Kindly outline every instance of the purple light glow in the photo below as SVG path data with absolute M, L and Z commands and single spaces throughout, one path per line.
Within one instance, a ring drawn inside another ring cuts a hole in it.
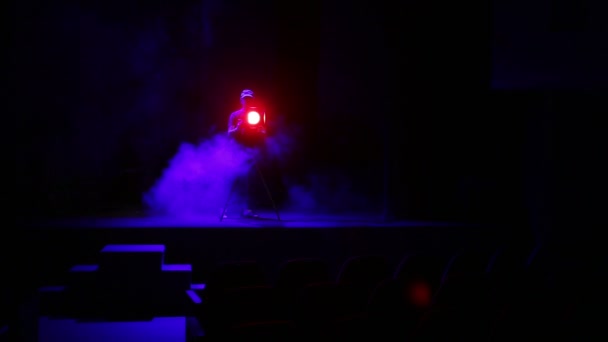
M 227 200 L 234 180 L 250 170 L 255 151 L 244 147 L 228 137 L 226 133 L 220 133 L 198 145 L 183 143 L 169 162 L 163 173 L 150 190 L 143 195 L 148 211 L 157 220 L 162 217 L 181 220 L 186 226 L 203 219 L 210 218 L 217 220 Z M 282 205 L 282 211 L 305 211 L 309 213 L 326 210 L 337 205 L 343 210 L 350 209 L 357 211 L 368 207 L 367 199 L 353 191 L 352 181 L 341 173 L 328 170 L 317 170 L 313 173 L 309 172 L 301 177 L 297 175 L 281 174 L 281 181 L 287 189 L 288 198 Z M 287 165 L 298 157 L 300 150 L 298 143 L 303 133 L 299 127 L 286 124 L 283 117 L 279 116 L 270 125 L 274 134 L 266 138 L 265 154 L 268 159 L 278 161 L 279 167 Z M 245 199 L 239 196 L 239 191 L 233 191 L 227 211 L 229 217 L 245 208 Z
M 39 288 L 39 290 L 38 291 L 42 293 L 49 293 L 49 292 L 53 293 L 58 292 L 62 292 L 66 290 L 66 287 L 64 286 L 46 286 Z
M 77 266 L 73 266 L 70 270 L 70 272 L 94 272 L 98 270 L 99 266 L 97 265 L 75 265 Z
M 202 300 L 194 290 L 187 290 L 186 292 L 189 297 L 193 303 L 198 304 L 202 303 Z
M 162 265 L 162 271 L 173 272 L 188 272 L 192 271 L 192 268 L 190 264 L 174 264 L 170 265 Z
M 191 289 L 194 290 L 204 290 L 206 288 L 206 284 L 191 284 Z
M 79 341 L 113 341 L 117 342 L 122 341 L 155 341 L 159 342 L 164 341 L 170 342 L 186 340 L 186 321 L 185 317 L 161 317 L 155 318 L 150 321 L 122 322 L 78 322 L 73 319 L 53 319 L 46 317 L 40 317 L 39 322 L 38 341 L 43 342 L 51 342 L 60 341 L 64 342 Z
M 219 215 L 227 199 L 232 183 L 236 178 L 249 170 L 251 159 L 254 155 L 252 150 L 244 148 L 223 134 L 218 134 L 213 138 L 196 146 L 188 143 L 182 144 L 177 153 L 169 163 L 163 174 L 150 191 L 144 195 L 144 200 L 153 214 L 172 216 L 182 218 L 212 215 Z M 234 192 L 231 202 L 235 203 L 239 200 Z
M 140 253 L 145 252 L 164 253 L 165 249 L 165 245 L 136 245 L 116 244 L 114 245 L 108 245 L 104 247 L 101 251 L 102 253 L 109 252 L 135 252 Z

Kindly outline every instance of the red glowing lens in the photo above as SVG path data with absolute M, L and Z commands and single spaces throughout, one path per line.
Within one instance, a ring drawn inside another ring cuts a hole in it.
M 260 119 L 260 117 L 259 113 L 255 111 L 250 111 L 252 112 L 248 112 L 247 117 L 247 122 L 250 124 L 255 124 L 259 123 Z

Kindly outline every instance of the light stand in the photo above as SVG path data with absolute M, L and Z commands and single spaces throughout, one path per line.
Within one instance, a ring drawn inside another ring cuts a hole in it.
M 259 169 L 257 161 L 254 159 L 253 163 L 253 167 L 255 167 L 256 171 L 260 178 L 262 182 L 265 189 L 267 195 L 271 203 L 276 214 L 277 220 L 281 221 L 280 215 L 278 209 L 271 193 L 268 187 L 264 177 L 260 169 Z M 222 221 L 227 210 L 229 203 L 230 205 L 230 200 L 235 190 L 237 183 L 239 183 L 239 178 L 236 178 L 233 182 L 225 204 L 221 213 L 220 218 L 220 222 Z
M 237 142 L 239 136 L 243 140 L 241 143 L 246 146 L 256 145 L 258 143 L 264 140 L 266 133 L 266 118 L 265 114 L 261 115 L 256 107 L 248 107 L 245 112 L 247 120 L 244 122 L 239 122 L 237 134 Z M 277 217 L 278 221 L 281 221 L 280 215 L 275 202 L 257 162 L 255 156 L 253 159 L 253 165 L 263 184 L 267 195 L 271 202 Z M 233 182 L 225 204 L 220 215 L 220 223 L 223 219 L 236 186 L 240 179 L 238 176 Z

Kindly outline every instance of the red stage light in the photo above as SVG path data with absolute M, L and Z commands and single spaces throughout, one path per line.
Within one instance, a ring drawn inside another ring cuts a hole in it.
M 247 115 L 247 121 L 248 123 L 253 125 L 258 124 L 260 120 L 260 116 L 258 112 L 254 111 L 250 111 Z

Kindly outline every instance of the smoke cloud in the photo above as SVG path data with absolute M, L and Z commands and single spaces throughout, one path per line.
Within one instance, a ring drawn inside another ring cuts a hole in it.
M 230 195 L 230 204 L 227 212 L 229 216 L 245 208 L 245 198 L 237 188 L 230 194 L 234 181 L 251 170 L 253 158 L 259 157 L 256 151 L 242 146 L 231 139 L 223 132 L 197 144 L 183 143 L 153 187 L 144 196 L 144 201 L 152 214 L 186 218 L 214 215 L 218 218 Z M 262 162 L 274 167 L 276 172 L 266 173 L 265 177 L 275 200 L 282 198 L 279 210 L 286 212 L 296 211 L 302 213 L 337 212 L 366 210 L 370 204 L 366 197 L 359 194 L 351 177 L 342 170 L 331 170 L 295 167 L 291 168 L 293 161 L 298 158 L 301 146 L 297 144 L 301 132 L 280 120 L 273 123 L 277 132 L 266 139 Z M 259 197 L 267 196 L 264 192 L 258 192 Z
M 153 214 L 183 217 L 206 215 L 219 215 L 228 197 L 232 184 L 236 178 L 245 174 L 251 166 L 251 160 L 254 156 L 254 151 L 241 146 L 223 134 L 219 134 L 214 137 L 201 143 L 197 146 L 189 143 L 183 143 L 179 148 L 176 154 L 169 162 L 168 166 L 151 190 L 144 195 L 144 200 Z M 230 198 L 234 198 L 234 202 L 239 201 L 238 193 L 234 193 Z
M 245 147 L 228 137 L 226 133 L 217 133 L 212 137 L 201 142 L 197 145 L 189 143 L 182 143 L 161 176 L 150 190 L 144 194 L 144 201 L 151 214 L 172 216 L 181 218 L 214 215 L 219 216 L 229 197 L 228 213 L 234 213 L 235 209 L 240 210 L 244 209 L 245 199 L 243 195 L 242 186 L 238 186 L 231 192 L 235 180 L 251 172 L 254 159 L 259 160 L 263 155 L 263 161 L 279 161 L 275 164 L 279 169 L 288 161 L 290 156 L 296 148 L 294 143 L 298 133 L 293 129 L 288 128 L 281 119 L 270 124 L 276 133 L 267 138 L 263 154 L 254 149 Z M 277 175 L 281 183 L 283 177 L 279 171 Z
M 355 212 L 366 213 L 372 210 L 378 210 L 368 196 L 362 194 L 353 180 L 351 175 L 345 174 L 344 170 L 324 170 L 306 175 L 302 181 L 296 182 L 289 182 L 288 188 L 288 199 L 285 205 L 285 210 L 307 213 L 350 213 Z

